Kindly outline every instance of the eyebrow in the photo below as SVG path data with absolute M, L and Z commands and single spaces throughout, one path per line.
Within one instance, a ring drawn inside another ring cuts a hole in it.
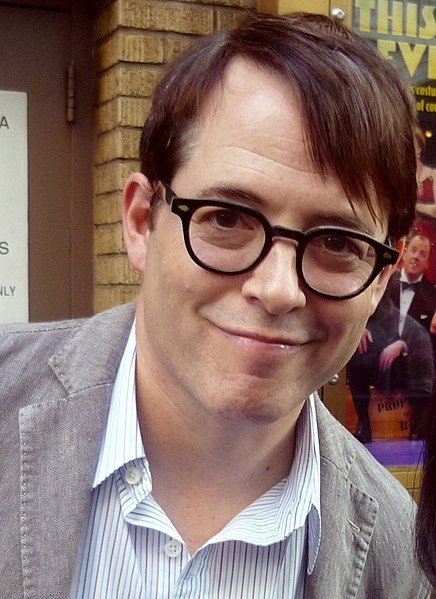
M 246 202 L 259 208 L 263 208 L 265 205 L 265 200 L 256 194 L 238 187 L 218 186 L 213 186 L 200 191 L 198 196 L 202 199 L 223 199 L 232 200 L 238 202 Z
M 236 187 L 222 186 L 218 185 L 200 190 L 199 195 L 199 199 L 216 199 L 231 200 L 241 204 L 248 203 L 251 207 L 255 207 L 261 211 L 265 208 L 265 200 L 255 193 Z M 310 219 L 313 223 L 306 230 L 322 225 L 343 227 L 367 234 L 374 237 L 375 231 L 359 218 L 357 214 L 352 214 L 348 215 L 336 213 L 319 212 L 312 215 Z

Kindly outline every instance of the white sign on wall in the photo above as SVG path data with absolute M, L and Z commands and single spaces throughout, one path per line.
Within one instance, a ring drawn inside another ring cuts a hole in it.
M 28 301 L 28 156 L 27 133 L 27 94 L 23 92 L 4 91 L 0 90 L 0 323 L 20 322 L 28 321 L 29 314 Z

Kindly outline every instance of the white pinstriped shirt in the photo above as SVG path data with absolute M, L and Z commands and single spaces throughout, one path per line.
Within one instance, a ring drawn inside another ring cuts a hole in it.
M 107 425 L 100 452 L 94 480 L 92 503 L 71 598 L 79 599 L 303 599 L 305 574 L 313 570 L 320 540 L 320 462 L 316 419 L 312 396 L 306 403 L 298 422 L 295 455 L 289 475 L 240 513 L 192 556 L 171 521 L 152 496 L 152 480 L 141 437 L 136 410 L 135 381 L 136 341 L 134 324 L 114 384 Z

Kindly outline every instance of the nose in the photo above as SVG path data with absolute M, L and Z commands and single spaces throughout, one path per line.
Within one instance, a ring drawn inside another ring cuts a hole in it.
M 250 302 L 259 302 L 268 313 L 275 315 L 283 314 L 297 308 L 303 308 L 306 304 L 306 297 L 298 277 L 296 267 L 296 254 L 295 243 L 285 240 L 277 239 L 265 259 L 252 271 L 248 273 L 248 277 L 243 284 L 242 291 L 243 296 Z

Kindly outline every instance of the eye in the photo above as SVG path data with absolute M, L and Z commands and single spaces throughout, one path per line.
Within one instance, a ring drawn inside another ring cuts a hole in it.
M 233 228 L 242 225 L 241 213 L 234 210 L 222 210 L 214 212 L 210 216 L 211 222 L 215 222 L 217 226 L 224 228 Z
M 196 211 L 193 217 L 194 222 L 203 227 L 207 226 L 215 229 L 232 231 L 239 230 L 254 230 L 259 228 L 259 222 L 252 216 L 242 211 L 236 209 L 209 206 L 203 207 Z
M 325 235 L 318 238 L 313 241 L 318 244 L 320 248 L 322 248 L 328 251 L 333 253 L 352 254 L 360 256 L 362 255 L 362 248 L 359 249 L 358 242 L 348 237 L 340 235 Z

